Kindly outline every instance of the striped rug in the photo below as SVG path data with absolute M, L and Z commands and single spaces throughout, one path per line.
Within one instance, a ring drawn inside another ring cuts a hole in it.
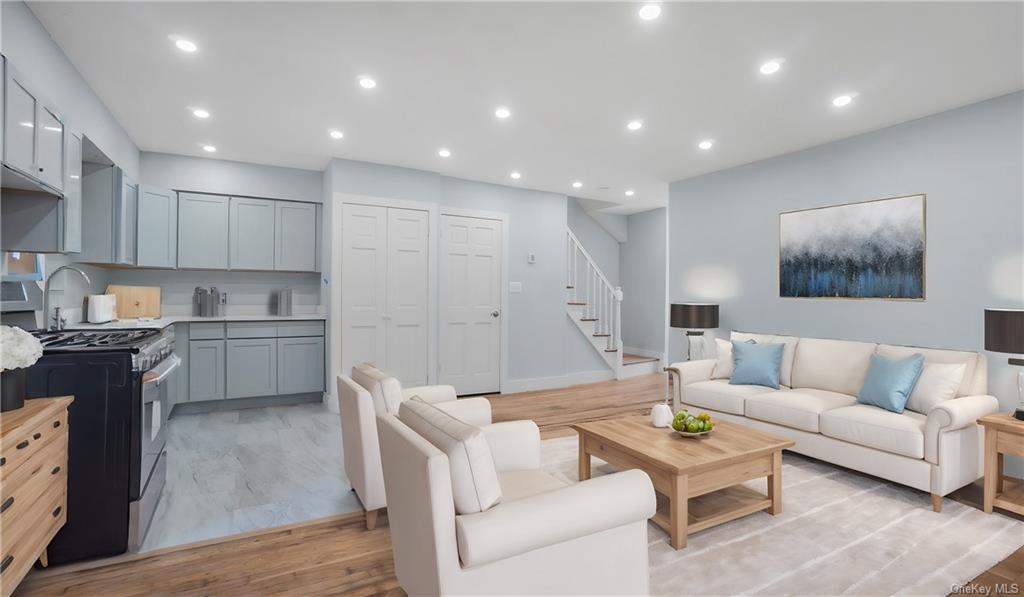
M 1024 545 L 1024 524 L 997 513 L 992 515 L 947 499 L 940 514 L 932 512 L 929 494 L 786 452 L 783 461 L 783 512 L 779 517 L 760 512 L 690 536 L 687 549 L 674 551 L 667 542 L 667 533 L 649 523 L 649 551 L 653 595 L 947 595 L 957 585 L 966 583 Z M 570 482 L 577 481 L 577 438 L 570 437 L 547 440 L 542 443 L 543 469 Z M 594 458 L 593 476 L 614 472 L 613 467 Z M 749 482 L 749 486 L 765 492 L 765 479 Z

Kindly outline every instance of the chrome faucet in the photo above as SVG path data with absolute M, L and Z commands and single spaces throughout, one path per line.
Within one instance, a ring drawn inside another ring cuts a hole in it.
M 53 326 L 48 325 L 49 312 L 50 286 L 52 278 L 61 271 L 66 270 L 77 272 L 84 280 L 87 284 L 91 284 L 89 277 L 81 270 L 73 266 L 65 265 L 56 269 L 48 275 L 45 281 L 43 293 L 43 308 L 44 330 L 63 330 L 67 320 L 61 316 L 61 308 L 56 306 L 53 318 Z

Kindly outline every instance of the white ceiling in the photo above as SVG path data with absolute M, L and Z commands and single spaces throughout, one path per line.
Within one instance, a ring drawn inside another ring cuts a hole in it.
M 29 6 L 142 150 L 205 156 L 201 144 L 215 144 L 218 158 L 322 170 L 332 156 L 419 168 L 459 177 L 564 193 L 622 205 L 610 211 L 628 213 L 666 204 L 669 182 L 805 148 L 1024 88 L 1021 3 L 667 3 L 659 20 L 644 22 L 637 17 L 638 3 L 241 3 L 173 2 L 136 3 L 32 2 Z M 184 54 L 167 37 L 177 34 L 198 43 L 198 53 Z M 782 71 L 770 77 L 758 73 L 761 62 L 784 56 Z M 831 106 L 832 96 L 853 91 L 860 95 L 845 110 Z M 379 84 L 372 92 L 358 87 L 357 76 L 372 74 Z M 213 113 L 207 121 L 195 119 L 186 108 L 200 105 Z M 492 115 L 497 105 L 509 106 L 513 116 L 501 122 Z M 645 123 L 639 132 L 626 131 L 626 122 L 638 117 Z M 710 152 L 695 148 L 704 137 L 717 140 Z M 345 131 L 341 142 L 327 137 L 330 126 Z M 454 153 L 446 160 L 436 154 L 443 145 Z M 507 177 L 513 168 L 523 173 L 519 182 Z M 585 183 L 578 191 L 569 186 L 577 179 Z

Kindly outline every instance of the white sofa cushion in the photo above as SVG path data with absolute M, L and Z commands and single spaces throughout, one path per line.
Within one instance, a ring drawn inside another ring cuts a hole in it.
M 357 383 L 365 388 L 371 395 L 377 415 L 388 414 L 398 414 L 400 406 L 403 400 L 401 384 L 397 379 L 387 374 L 370 363 L 361 363 L 353 366 L 351 378 Z
M 747 417 L 815 433 L 819 432 L 819 416 L 823 412 L 856 404 L 856 398 L 850 395 L 824 390 L 808 388 L 800 388 L 747 397 L 745 405 L 745 413 Z
M 887 345 L 878 345 L 878 354 L 893 358 L 902 358 L 916 354 L 923 354 L 926 364 L 963 364 L 965 368 L 962 379 L 955 395 L 960 397 L 985 393 L 986 387 L 977 388 L 973 387 L 977 368 L 979 353 L 972 352 L 938 349 L 934 349 Z
M 966 368 L 966 364 L 949 364 L 925 363 L 918 379 L 907 401 L 906 409 L 927 415 L 934 407 L 941 403 L 956 397 L 958 389 L 961 385 Z
M 531 470 L 516 470 L 500 472 L 498 476 L 502 492 L 502 502 L 506 503 L 534 495 L 562 488 L 568 484 L 538 469 Z
M 399 410 L 399 420 L 448 456 L 452 489 L 456 513 L 469 514 L 485 511 L 499 502 L 502 496 L 501 487 L 488 443 L 481 429 L 458 420 L 449 414 L 416 397 L 402 403 Z
M 927 416 L 911 411 L 904 411 L 901 415 L 872 405 L 856 404 L 855 405 L 826 411 L 820 414 L 820 430 L 823 435 L 856 444 L 919 459 L 924 457 L 924 432 L 927 420 Z
M 866 377 L 869 368 L 871 356 L 876 352 L 877 344 L 869 343 L 809 338 L 801 338 L 796 347 L 791 388 L 814 388 L 853 396 L 857 395 Z
M 780 343 L 785 345 L 784 351 L 780 365 L 780 385 L 792 387 L 792 376 L 796 347 L 800 338 L 792 336 L 758 334 L 733 331 L 729 339 L 743 342 L 751 339 L 758 343 Z
M 774 393 L 778 391 L 768 387 L 755 385 L 731 385 L 727 379 L 718 379 L 687 384 L 683 387 L 682 402 L 688 405 L 734 414 L 743 415 L 745 411 L 744 403 L 749 397 L 767 393 Z
M 715 339 L 717 360 L 712 375 L 712 379 L 730 379 L 734 367 L 731 341 L 718 338 Z

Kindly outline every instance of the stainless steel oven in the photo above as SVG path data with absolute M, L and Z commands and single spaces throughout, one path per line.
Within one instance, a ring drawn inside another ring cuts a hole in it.
M 171 354 L 143 374 L 141 397 L 141 432 L 138 437 L 138 452 L 141 456 L 138 486 L 133 493 L 140 497 L 130 505 L 129 536 L 129 549 L 138 549 L 141 545 L 156 508 L 166 480 L 166 466 L 165 437 L 171 398 L 177 390 L 177 374 L 181 361 L 176 355 Z

